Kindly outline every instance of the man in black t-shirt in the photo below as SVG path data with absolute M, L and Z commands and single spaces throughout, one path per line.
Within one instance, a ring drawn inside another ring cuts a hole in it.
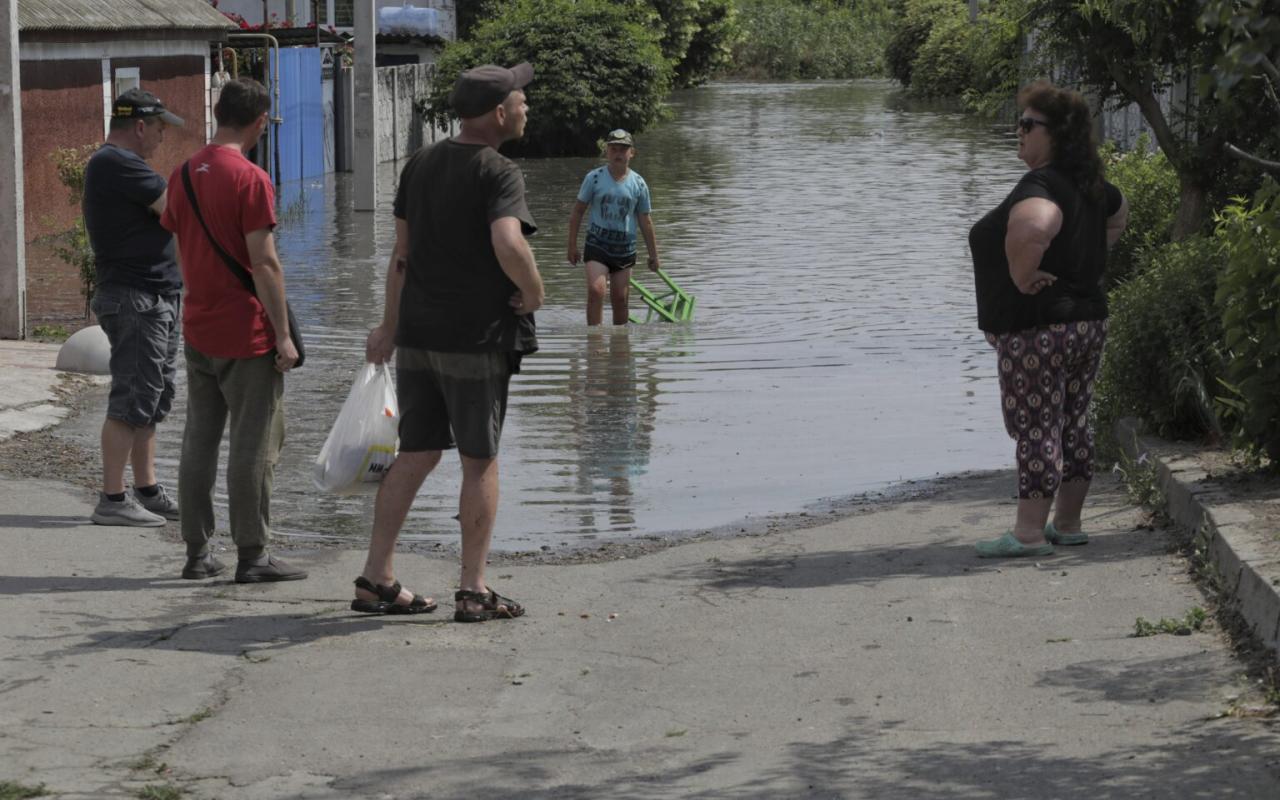
M 174 394 L 182 283 L 172 236 L 158 223 L 167 199 L 166 181 L 145 162 L 164 140 L 165 127 L 184 123 L 149 92 L 134 88 L 120 95 L 114 103 L 107 142 L 87 161 L 82 211 L 96 266 L 96 284 L 91 306 L 110 343 L 111 390 L 102 434 L 103 490 L 91 518 L 98 525 L 160 526 L 178 517 L 178 506 L 157 481 L 154 468 L 155 426 L 169 414 Z M 134 486 L 132 492 L 125 491 L 125 464 L 132 463 Z
M 399 456 L 383 480 L 377 497 L 370 549 L 363 573 L 357 580 L 352 610 L 368 613 L 415 613 L 435 610 L 436 603 L 401 588 L 393 576 L 392 557 L 399 529 L 422 482 L 456 440 L 463 468 L 459 518 L 462 530 L 461 579 L 455 598 L 455 621 L 472 622 L 523 615 L 523 606 L 489 589 L 483 577 L 498 500 L 498 448 L 511 374 L 518 371 L 521 356 L 537 350 L 533 312 L 542 304 L 545 290 L 525 236 L 537 230 L 525 200 L 522 172 L 496 149 L 504 142 L 522 137 L 528 110 L 523 89 L 532 79 L 532 67 L 525 63 L 509 68 L 487 64 L 461 73 L 449 102 L 462 120 L 459 135 L 419 150 L 402 170 L 395 203 L 396 243 L 389 268 L 383 321 L 369 334 L 366 356 L 374 364 L 386 362 L 397 348 L 397 395 L 401 412 Z

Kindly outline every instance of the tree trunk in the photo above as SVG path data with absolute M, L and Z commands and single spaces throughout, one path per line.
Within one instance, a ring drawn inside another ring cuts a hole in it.
M 1111 74 L 1117 85 L 1138 107 L 1151 128 L 1159 146 L 1178 174 L 1180 189 L 1179 205 L 1171 231 L 1171 240 L 1178 241 L 1199 231 L 1205 217 L 1206 207 L 1206 191 L 1199 176 L 1190 167 L 1184 151 L 1186 145 L 1179 140 L 1166 117 L 1152 88 L 1155 84 L 1154 77 L 1149 74 L 1138 77 L 1126 72 L 1123 65 L 1114 62 L 1109 65 Z
M 1172 241 L 1179 241 L 1198 232 L 1203 225 L 1206 211 L 1206 191 L 1197 177 L 1187 174 L 1179 174 L 1179 204 L 1172 227 L 1170 237 Z

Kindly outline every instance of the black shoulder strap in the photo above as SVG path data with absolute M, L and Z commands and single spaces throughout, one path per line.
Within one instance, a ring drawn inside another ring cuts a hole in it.
M 252 277 L 244 267 L 220 245 L 213 236 L 203 218 L 193 187 L 190 177 L 188 162 L 184 162 L 181 170 L 183 183 L 190 206 L 215 251 L 222 259 L 228 268 L 240 281 L 248 292 L 256 297 L 256 289 Z

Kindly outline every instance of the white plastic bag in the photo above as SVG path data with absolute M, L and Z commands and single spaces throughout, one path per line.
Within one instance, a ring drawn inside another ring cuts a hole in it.
M 358 375 L 314 464 L 312 481 L 322 490 L 341 494 L 357 491 L 366 484 L 379 482 L 395 460 L 397 450 L 399 415 L 394 386 L 388 366 L 366 363 Z

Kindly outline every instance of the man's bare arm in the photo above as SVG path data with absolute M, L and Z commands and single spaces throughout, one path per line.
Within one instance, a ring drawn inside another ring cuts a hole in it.
M 284 274 L 275 247 L 271 228 L 262 228 L 245 235 L 256 293 L 266 312 L 276 334 L 277 366 L 282 371 L 287 371 L 297 362 L 298 354 L 288 322 Z
M 158 217 L 163 215 L 167 205 L 167 187 L 159 197 L 148 208 Z
M 530 313 L 540 307 L 545 299 L 543 283 L 532 252 L 524 236 L 519 219 L 509 216 L 497 219 L 490 224 L 492 246 L 503 271 L 516 285 L 520 295 L 511 302 L 518 314 Z
M 395 218 L 396 242 L 391 255 L 386 282 L 384 313 L 382 322 L 370 332 L 366 345 L 366 359 L 372 363 L 379 364 L 388 360 L 394 351 L 401 296 L 405 284 L 408 265 L 409 249 L 409 231 L 407 219 Z

